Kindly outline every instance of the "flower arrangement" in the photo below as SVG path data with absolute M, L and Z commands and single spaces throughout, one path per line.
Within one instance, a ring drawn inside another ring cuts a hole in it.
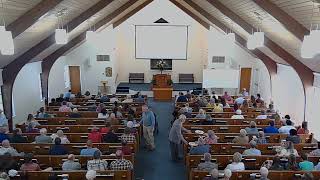
M 165 61 L 164 60 L 160 60 L 156 63 L 156 67 L 160 70 L 161 73 L 161 75 L 163 71 L 167 65 Z

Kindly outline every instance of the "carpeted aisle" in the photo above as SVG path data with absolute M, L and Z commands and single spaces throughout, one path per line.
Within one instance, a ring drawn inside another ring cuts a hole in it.
M 135 175 L 136 179 L 153 180 L 183 180 L 187 179 L 186 174 L 185 167 L 183 162 L 175 163 L 170 160 L 170 152 L 168 139 L 168 135 L 170 124 L 170 122 L 173 118 L 171 114 L 173 111 L 174 102 L 154 102 L 153 99 L 149 99 L 149 104 L 154 112 L 156 113 L 159 126 L 159 134 L 155 136 L 156 150 L 152 152 L 149 152 L 141 147 L 139 153 L 137 154 L 135 166 Z

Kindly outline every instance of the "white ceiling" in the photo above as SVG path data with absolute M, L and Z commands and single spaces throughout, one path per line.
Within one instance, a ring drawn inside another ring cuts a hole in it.
M 253 26 L 260 29 L 266 33 L 266 36 L 275 42 L 314 71 L 320 72 L 320 55 L 313 59 L 304 59 L 300 57 L 300 51 L 301 41 L 288 31 L 280 23 L 251 0 L 218 0 Z M 15 55 L 11 56 L 4 56 L 0 55 L 0 67 L 3 67 L 25 52 L 51 34 L 57 26 L 58 20 L 55 14 L 59 11 L 66 8 L 68 12 L 63 22 L 68 22 L 80 14 L 100 0 L 65 0 L 52 10 L 42 17 L 33 25 L 15 39 Z M 311 20 L 313 4 L 310 0 L 270 0 L 306 27 L 309 28 Z M 11 23 L 40 2 L 42 0 L 3 0 L 4 6 L 0 11 L 4 16 L 6 23 Z M 249 34 L 237 24 L 224 15 L 205 0 L 191 0 L 200 6 L 223 23 L 228 27 L 247 40 Z M 116 0 L 102 10 L 89 20 L 84 22 L 70 33 L 70 38 L 75 37 L 89 27 L 90 25 L 95 23 L 125 3 L 130 0 Z M 61 46 L 54 45 L 49 48 L 37 56 L 33 61 L 37 61 L 46 57 Z M 272 58 L 277 62 L 283 64 L 288 64 L 267 48 L 259 49 Z M 313 23 L 320 23 L 320 15 L 318 5 L 314 6 Z M 200 15 L 181 0 L 177 0 L 198 15 Z M 258 12 L 263 20 L 258 19 L 254 12 Z M 137 4 L 142 4 L 145 0 L 140 0 Z M 204 18 L 207 22 L 209 21 Z

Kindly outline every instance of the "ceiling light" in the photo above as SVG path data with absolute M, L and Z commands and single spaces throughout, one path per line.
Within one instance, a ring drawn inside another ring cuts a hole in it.
M 254 36 L 254 40 L 255 46 L 256 48 L 263 47 L 264 45 L 264 32 L 256 32 L 252 35 Z
M 257 47 L 255 47 L 254 36 L 253 35 L 249 35 L 247 43 L 247 47 L 249 50 L 253 50 Z
M 63 45 L 68 43 L 68 38 L 67 31 L 64 29 L 56 29 L 55 32 L 55 36 L 56 44 L 58 44 Z
M 14 53 L 14 44 L 11 31 L 2 31 L 0 36 L 1 42 L 1 54 L 4 55 L 13 55 Z
M 315 54 L 314 48 L 316 44 L 313 44 L 312 39 L 312 37 L 308 35 L 305 35 L 304 38 L 301 49 L 301 57 L 303 58 L 310 59 L 308 58 L 312 58 L 316 55 Z

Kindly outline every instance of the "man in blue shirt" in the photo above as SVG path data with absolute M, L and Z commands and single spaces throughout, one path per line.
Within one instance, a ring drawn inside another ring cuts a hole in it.
M 80 155 L 85 156 L 93 156 L 94 152 L 98 150 L 97 148 L 93 148 L 93 145 L 91 140 L 88 140 L 86 144 L 87 146 L 87 148 L 86 149 L 82 149 L 80 153 Z
M 181 92 L 180 91 L 179 96 L 177 99 L 177 102 L 188 102 L 188 100 L 186 96 Z
M 264 133 L 279 133 L 278 129 L 275 127 L 274 126 L 274 121 L 270 121 L 269 124 L 269 126 L 265 128 L 264 129 Z
M 152 151 L 155 149 L 154 138 L 153 134 L 155 125 L 155 117 L 154 113 L 150 110 L 149 109 L 147 105 L 143 105 L 142 108 L 142 118 L 140 123 L 143 125 L 143 133 L 146 145 L 149 150 Z
M 2 142 L 4 140 L 8 140 L 9 138 L 9 137 L 6 133 L 6 128 L 2 127 L 0 127 L 0 142 Z
M 69 90 L 69 91 L 65 93 L 63 98 L 66 99 L 68 98 L 69 100 L 71 97 L 71 90 Z

